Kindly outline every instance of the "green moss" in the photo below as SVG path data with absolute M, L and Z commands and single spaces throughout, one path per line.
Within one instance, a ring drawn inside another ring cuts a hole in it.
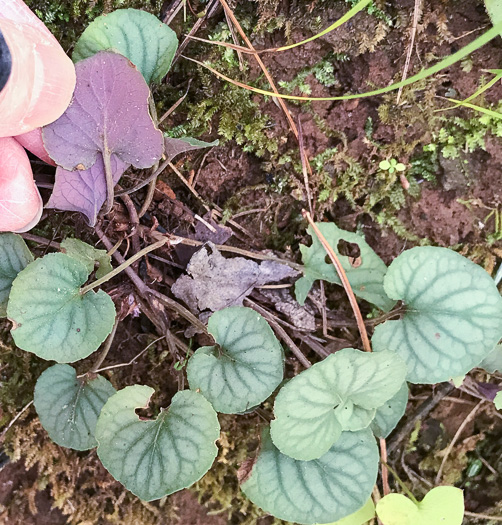
M 475 113 L 471 118 L 451 117 L 443 117 L 443 126 L 434 135 L 434 139 L 432 143 L 436 144 L 442 155 L 446 158 L 455 158 L 459 157 L 461 151 L 468 153 L 475 151 L 477 149 L 485 149 L 485 139 L 488 133 L 495 137 L 502 137 L 502 120 L 488 115 Z M 502 112 L 502 102 L 500 102 L 492 109 L 498 112 Z
M 298 89 L 301 94 L 310 95 L 312 92 L 312 88 L 307 80 L 311 75 L 321 84 L 327 87 L 331 87 L 339 84 L 335 75 L 335 62 L 341 62 L 349 60 L 349 57 L 343 53 L 335 54 L 331 53 L 313 66 L 302 69 L 292 81 L 279 81 L 278 84 L 286 93 L 291 93 Z
M 43 370 L 47 367 L 47 363 L 33 356 L 33 355 L 18 349 L 13 344 L 9 331 L 10 323 L 6 321 L 2 321 L 0 325 L 0 409 L 0 427 L 7 423 L 27 404 L 33 399 L 33 389 L 37 378 Z

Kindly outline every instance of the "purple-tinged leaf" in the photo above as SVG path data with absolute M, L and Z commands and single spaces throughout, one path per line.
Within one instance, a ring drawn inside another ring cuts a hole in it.
M 483 382 L 478 382 L 477 387 L 478 391 L 482 396 L 491 401 L 495 401 L 494 400 L 498 392 L 502 390 L 500 386 L 495 384 Z
M 106 199 L 106 185 L 104 175 L 103 155 L 99 153 L 95 164 L 87 170 L 68 171 L 61 167 L 57 167 L 54 189 L 50 199 L 46 207 L 69 211 L 78 211 L 86 215 L 90 226 L 94 226 L 99 212 Z M 112 154 L 110 162 L 114 185 L 116 184 L 129 165 Z
M 172 138 L 167 136 L 166 135 L 164 139 L 165 143 L 165 151 L 167 159 L 171 160 L 178 155 L 185 152 L 209 147 L 213 147 L 218 146 L 219 142 L 218 140 L 209 143 L 195 139 L 190 137 L 186 137 L 179 139 Z
M 44 144 L 49 154 L 59 165 L 68 170 L 73 170 L 77 167 L 87 169 L 95 164 L 98 152 L 101 152 L 106 161 L 107 155 L 115 154 L 119 159 L 138 168 L 149 168 L 161 158 L 163 151 L 163 135 L 154 125 L 148 110 L 148 101 L 150 91 L 142 75 L 128 59 L 116 53 L 104 51 L 75 64 L 77 79 L 73 100 L 63 115 L 57 120 L 43 129 Z

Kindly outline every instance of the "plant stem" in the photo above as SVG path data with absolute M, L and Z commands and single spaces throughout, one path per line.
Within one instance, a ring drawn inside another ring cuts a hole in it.
M 113 207 L 114 197 L 114 186 L 113 175 L 111 167 L 111 161 L 110 152 L 107 146 L 107 142 L 106 133 L 104 135 L 104 139 L 103 158 L 105 175 L 107 195 L 105 214 L 107 214 L 111 211 Z
M 364 322 L 355 296 L 345 272 L 336 254 L 313 220 L 309 212 L 303 209 L 302 214 L 306 219 L 326 251 L 334 266 L 345 290 L 347 294 L 355 317 L 362 341 L 364 350 L 368 352 L 372 351 Z
M 404 482 L 402 481 L 398 475 L 395 470 L 386 463 L 385 464 L 382 459 L 382 465 L 386 465 L 384 466 L 390 471 L 397 481 L 401 488 L 412 501 L 417 505 L 420 503 L 418 501 L 413 494 L 408 488 Z
M 117 275 L 130 266 L 136 261 L 141 258 L 145 255 L 169 242 L 170 239 L 168 237 L 164 237 L 163 239 L 151 245 L 144 248 L 113 270 L 93 283 L 90 284 L 84 287 L 80 290 L 81 295 L 84 295 L 91 290 L 98 287 Z
M 382 483 L 384 496 L 389 494 L 391 492 L 389 484 L 388 474 L 388 470 L 386 466 L 387 462 L 387 453 L 386 442 L 384 438 L 380 438 L 379 442 L 380 448 L 380 452 L 382 463 Z
M 119 321 L 118 317 L 117 317 L 114 324 L 111 332 L 107 338 L 104 346 L 102 351 L 94 365 L 88 373 L 97 373 L 97 371 L 104 361 L 109 352 L 110 349 L 115 336 Z

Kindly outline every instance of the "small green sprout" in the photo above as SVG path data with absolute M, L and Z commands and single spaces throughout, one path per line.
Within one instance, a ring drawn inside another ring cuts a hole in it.
M 403 172 L 406 170 L 406 166 L 402 163 L 398 162 L 396 159 L 392 158 L 389 160 L 384 160 L 379 163 L 379 168 L 382 170 L 387 171 L 391 174 L 395 172 L 395 171 L 399 172 Z

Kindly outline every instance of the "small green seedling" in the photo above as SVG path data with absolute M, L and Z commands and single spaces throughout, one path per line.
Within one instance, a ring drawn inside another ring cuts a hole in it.
M 392 158 L 389 160 L 382 160 L 379 164 L 379 168 L 384 171 L 388 171 L 391 175 L 395 172 L 403 172 L 406 170 L 406 166 L 402 163 L 398 162 L 396 159 Z

